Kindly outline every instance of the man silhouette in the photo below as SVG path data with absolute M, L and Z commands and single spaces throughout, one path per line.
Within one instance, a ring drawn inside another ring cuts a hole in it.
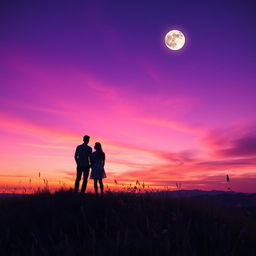
M 76 178 L 74 191 L 77 192 L 78 192 L 79 188 L 79 184 L 81 179 L 82 173 L 83 175 L 83 181 L 81 191 L 81 193 L 85 193 L 90 166 L 90 157 L 92 153 L 92 148 L 86 144 L 90 143 L 89 142 L 90 138 L 87 134 L 83 138 L 84 143 L 82 144 L 77 146 L 75 153 L 75 159 L 77 166 L 77 174 Z

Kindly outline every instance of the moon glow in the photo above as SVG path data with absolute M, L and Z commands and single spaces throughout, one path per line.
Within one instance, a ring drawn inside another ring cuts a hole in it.
M 181 31 L 177 30 L 172 30 L 168 32 L 165 37 L 165 43 L 168 48 L 172 50 L 179 50 L 184 46 L 185 42 L 185 37 L 183 33 Z

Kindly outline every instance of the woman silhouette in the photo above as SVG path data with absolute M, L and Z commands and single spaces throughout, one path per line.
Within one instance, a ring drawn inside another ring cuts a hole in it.
M 106 174 L 104 169 L 105 161 L 105 153 L 103 152 L 101 144 L 98 142 L 96 142 L 94 148 L 96 150 L 92 153 L 91 158 L 91 169 L 92 167 L 90 178 L 94 180 L 94 185 L 95 193 L 98 194 L 98 187 L 97 182 L 99 181 L 101 193 L 102 195 L 104 192 L 104 188 L 102 180 L 104 178 L 106 178 Z

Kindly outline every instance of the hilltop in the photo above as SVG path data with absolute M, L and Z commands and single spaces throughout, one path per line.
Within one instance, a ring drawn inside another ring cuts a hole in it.
M 255 239 L 256 235 L 256 206 L 252 204 L 238 205 L 230 204 L 226 205 L 222 202 L 234 201 L 234 196 L 243 202 L 242 197 L 247 198 L 247 202 L 255 200 L 255 194 L 218 193 L 214 195 L 204 194 L 191 197 L 176 197 L 168 195 L 168 192 L 144 194 L 109 193 L 100 198 L 91 193 L 83 196 L 70 193 L 40 194 L 0 199 L 0 255 L 63 255 L 194 255 L 256 255 Z

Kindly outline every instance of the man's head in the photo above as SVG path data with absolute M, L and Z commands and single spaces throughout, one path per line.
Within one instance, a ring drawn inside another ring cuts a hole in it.
M 85 135 L 83 138 L 84 143 L 87 144 L 89 143 L 90 137 L 91 136 Z

